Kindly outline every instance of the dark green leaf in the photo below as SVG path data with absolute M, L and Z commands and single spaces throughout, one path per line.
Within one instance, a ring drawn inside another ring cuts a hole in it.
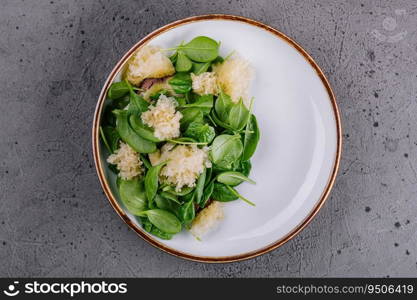
M 195 191 L 194 190 L 195 195 L 194 199 L 193 199 L 195 203 L 200 204 L 204 189 L 205 182 L 206 176 L 206 170 L 204 170 L 202 174 L 201 173 L 197 181 Z
M 239 199 L 239 197 L 235 195 L 232 191 L 230 191 L 226 185 L 221 183 L 216 182 L 214 185 L 213 191 L 211 197 L 215 200 L 222 202 L 226 202 L 233 201 Z
M 177 73 L 168 81 L 175 93 L 182 94 L 184 94 L 188 92 L 192 89 L 192 80 L 189 74 L 187 73 Z
M 244 181 L 254 184 L 256 183 L 251 179 L 242 174 L 242 173 L 234 171 L 226 171 L 228 172 L 223 172 L 218 175 L 217 176 L 217 181 L 221 183 L 223 183 L 227 185 L 234 186 L 238 185 Z
M 166 163 L 167 162 L 163 162 L 163 163 L 157 165 L 150 168 L 146 174 L 145 177 L 145 185 L 146 195 L 148 200 L 148 204 L 150 208 L 153 208 L 153 200 L 157 192 L 159 184 L 159 173 L 161 169 Z
M 143 138 L 152 142 L 160 142 L 160 140 L 154 136 L 154 132 L 152 128 L 144 124 L 138 114 L 131 114 L 129 118 L 130 124 L 130 125 L 135 132 Z
M 181 231 L 181 223 L 177 218 L 175 215 L 170 212 L 160 209 L 150 209 L 152 210 L 148 210 L 141 213 L 142 216 L 147 216 L 150 222 L 159 229 L 164 232 L 171 234 L 175 234 Z
M 187 57 L 183 51 L 178 51 L 177 57 L 175 65 L 175 68 L 177 72 L 185 72 L 189 71 L 192 67 L 192 63 L 190 59 Z
M 202 122 L 203 120 L 203 113 L 200 109 L 196 108 L 187 108 L 182 110 L 181 109 L 182 117 L 180 121 L 181 129 L 181 130 L 185 130 L 189 125 L 192 122 Z
M 195 217 L 195 210 L 194 203 L 191 199 L 191 201 L 185 203 L 180 207 L 179 212 L 179 217 L 183 224 L 187 224 L 186 225 L 191 223 Z
M 211 147 L 210 154 L 212 162 L 220 167 L 225 168 L 230 168 L 235 161 L 239 159 L 243 151 L 243 146 L 239 135 L 228 135 L 224 134 L 216 137 L 213 142 Z
M 245 129 L 245 133 L 243 141 L 244 141 L 244 148 L 242 156 L 242 161 L 246 161 L 250 159 L 254 153 L 257 147 L 260 137 L 260 133 L 257 121 L 255 115 L 252 114 L 248 123 Z
M 163 191 L 159 194 L 163 197 L 178 204 L 180 204 L 182 203 L 178 200 L 177 195 L 171 193 L 169 192 Z
M 129 88 L 128 84 L 124 81 L 120 81 L 122 82 L 118 82 L 112 83 L 108 91 L 108 95 L 107 93 L 108 98 L 113 100 L 116 99 L 120 98 L 127 94 L 129 92 Z
M 203 194 L 201 200 L 199 204 L 200 207 L 203 208 L 205 207 L 208 201 L 212 195 L 214 190 L 214 184 L 215 184 L 214 180 L 211 180 L 204 189 Z
M 124 110 L 115 110 L 114 112 L 117 118 L 116 121 L 116 129 L 118 133 L 122 140 L 131 146 L 136 152 L 143 153 L 151 153 L 156 151 L 156 144 L 143 138 L 136 133 L 131 127 L 128 120 L 129 112 Z
M 211 66 L 211 62 L 207 62 L 203 63 L 194 62 L 192 63 L 193 67 L 193 72 L 195 75 L 199 75 L 203 73 L 208 71 L 209 67 Z
M 149 105 L 150 104 L 146 101 L 139 95 L 133 90 L 133 88 L 127 80 L 125 81 L 128 86 L 129 90 L 129 94 L 130 100 L 129 109 L 131 112 L 138 113 L 144 112 L 148 110 Z
M 186 137 L 190 137 L 194 139 L 199 142 L 207 143 L 211 143 L 215 136 L 215 132 L 214 128 L 210 126 L 206 123 L 207 124 L 203 124 L 199 122 L 192 122 L 188 127 L 184 134 Z
M 216 115 L 220 121 L 225 122 L 229 121 L 228 120 L 230 110 L 233 105 L 233 103 L 230 97 L 222 91 L 217 98 L 215 102 L 215 109 Z
M 232 105 L 231 109 L 230 110 L 228 118 L 228 123 L 234 130 L 239 131 L 243 129 L 246 124 L 248 120 L 249 115 L 249 111 L 244 104 L 242 100 L 241 100 L 236 104 Z
M 200 36 L 195 38 L 188 43 L 179 47 L 179 49 L 183 51 L 188 57 L 194 61 L 199 62 L 209 62 L 214 60 L 218 56 L 218 52 L 219 44 L 214 40 L 208 37 L 204 36 Z
M 119 192 L 122 202 L 130 213 L 137 215 L 146 209 L 146 198 L 144 186 L 143 181 L 136 178 L 136 179 L 127 180 L 119 179 Z
M 198 108 L 202 110 L 203 114 L 209 114 L 213 106 L 213 95 L 209 94 L 207 95 L 205 95 L 199 96 L 195 102 L 181 106 L 181 108 L 192 108 L 190 107 Z
M 169 240 L 173 237 L 173 234 L 169 234 L 165 232 L 162 231 L 156 227 L 152 225 L 152 223 L 145 217 L 140 217 L 140 219 L 142 226 L 144 229 L 146 231 L 162 239 Z

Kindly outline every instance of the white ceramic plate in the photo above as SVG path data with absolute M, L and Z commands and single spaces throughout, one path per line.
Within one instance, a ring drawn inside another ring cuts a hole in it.
M 195 17 L 175 22 L 155 31 L 136 44 L 119 62 L 110 75 L 102 91 L 97 107 L 93 129 L 93 146 L 97 170 L 104 189 L 111 203 L 124 220 L 145 239 L 159 248 L 175 255 L 190 259 L 208 262 L 219 262 L 234 261 L 259 255 L 277 247 L 289 240 L 303 228 L 312 219 L 324 202 L 332 186 L 337 170 L 340 157 L 341 141 L 341 127 L 336 103 L 330 87 L 322 72 L 312 59 L 303 49 L 281 33 L 263 24 L 242 17 L 219 15 L 208 15 Z M 254 186 L 246 183 L 239 186 L 238 191 L 257 204 L 255 208 L 242 201 L 236 201 L 225 204 L 225 220 L 201 241 L 197 241 L 192 235 L 184 231 L 168 241 L 161 240 L 144 232 L 134 217 L 129 214 L 118 201 L 114 175 L 108 170 L 99 140 L 98 129 L 106 93 L 111 82 L 118 80 L 123 65 L 133 52 L 143 45 L 148 43 L 168 48 L 199 35 L 207 35 L 221 42 L 221 55 L 225 55 L 234 50 L 250 61 L 257 73 L 250 92 L 255 98 L 254 112 L 257 116 L 261 133 L 261 140 L 252 161 L 253 168 L 250 176 L 258 183 Z

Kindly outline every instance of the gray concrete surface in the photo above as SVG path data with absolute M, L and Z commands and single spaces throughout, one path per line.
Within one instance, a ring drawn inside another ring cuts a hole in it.
M 2 0 L 0 14 L 0 151 L 0 276 L 129 276 L 208 277 L 341 276 L 417 276 L 417 119 L 417 5 L 415 1 L 141 1 L 87 1 L 65 0 L 41 1 Z M 102 85 L 111 68 L 127 49 L 144 35 L 164 24 L 184 17 L 207 13 L 230 13 L 250 17 L 266 23 L 294 38 L 314 57 L 327 75 L 336 94 L 341 111 L 345 137 L 340 172 L 330 198 L 310 226 L 294 239 L 272 253 L 244 262 L 220 265 L 210 265 L 186 261 L 161 252 L 140 239 L 117 216 L 102 193 L 93 165 L 91 152 L 90 133 L 94 108 Z

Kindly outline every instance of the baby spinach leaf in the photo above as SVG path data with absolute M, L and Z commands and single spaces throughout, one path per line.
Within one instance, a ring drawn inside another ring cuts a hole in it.
M 188 137 L 179 137 L 181 138 L 173 139 L 168 139 L 167 141 L 171 143 L 177 144 L 190 145 L 205 145 L 208 143 L 204 142 L 198 142 L 192 138 Z
M 177 195 L 171 193 L 169 192 L 163 191 L 159 194 L 163 197 L 178 204 L 180 204 L 182 203 L 178 200 Z
M 188 92 L 192 89 L 192 80 L 189 74 L 187 73 L 177 73 L 168 81 L 175 93 L 180 94 L 184 94 Z
M 248 161 L 253 155 L 257 147 L 260 137 L 260 133 L 257 121 L 255 115 L 252 114 L 248 123 L 245 129 L 245 134 L 243 140 L 244 147 L 242 157 L 242 161 Z
M 203 194 L 201 200 L 199 204 L 200 207 L 203 208 L 205 207 L 208 201 L 212 195 L 212 194 L 214 190 L 214 180 L 211 180 L 204 189 Z
M 241 160 L 243 161 L 239 161 L 237 165 L 236 163 L 234 170 L 241 173 L 246 176 L 249 176 L 252 166 L 250 160 L 245 161 Z
M 195 102 L 183 105 L 181 108 L 188 108 L 193 107 L 201 109 L 202 113 L 207 115 L 208 114 L 210 113 L 211 109 L 213 106 L 213 95 L 209 94 L 207 95 L 205 95 L 199 96 Z
M 100 134 L 104 144 L 109 151 L 110 153 L 114 153 L 118 148 L 120 139 L 120 137 L 115 128 L 108 126 L 101 127 L 100 125 Z
M 152 224 L 146 217 L 142 217 L 138 219 L 140 219 L 142 226 L 144 229 L 146 231 L 162 239 L 169 240 L 173 237 L 173 234 L 169 234 L 167 233 L 162 231 L 156 227 L 152 225 Z
M 199 122 L 192 122 L 188 127 L 184 134 L 186 137 L 190 137 L 194 139 L 199 142 L 207 143 L 211 143 L 215 136 L 215 132 L 214 128 L 210 126 L 206 123 L 207 124 L 203 124 Z
M 217 175 L 217 178 L 216 178 L 218 182 L 223 183 L 227 185 L 234 186 L 238 185 L 244 181 L 248 182 L 252 184 L 257 184 L 253 180 L 247 177 L 241 173 L 234 171 L 230 171 L 226 172 L 223 172 Z
M 161 196 L 162 195 L 157 194 L 154 199 L 156 206 L 156 207 L 161 209 L 166 210 L 178 216 L 179 209 L 180 205 L 177 204 L 177 203 L 170 200 Z
M 129 88 L 128 84 L 124 81 L 122 81 L 118 82 L 112 83 L 109 89 L 107 94 L 108 98 L 114 100 L 122 97 L 128 93 L 129 92 Z
M 129 95 L 130 99 L 129 110 L 132 112 L 137 112 L 139 113 L 147 111 L 149 106 L 149 103 L 146 101 L 139 95 L 133 90 L 133 88 L 127 80 L 125 81 L 128 86 L 129 90 Z
M 228 135 L 224 134 L 216 137 L 213 142 L 211 147 L 210 154 L 212 162 L 220 167 L 225 168 L 230 168 L 235 161 L 239 159 L 243 151 L 243 146 L 241 141 L 239 135 Z
M 166 163 L 167 162 L 164 162 L 150 168 L 147 173 L 146 173 L 144 182 L 145 184 L 146 195 L 148 200 L 148 204 L 150 208 L 154 208 L 153 201 L 155 196 L 157 192 L 159 184 L 159 173 L 161 169 Z
M 202 122 L 203 120 L 203 113 L 200 109 L 193 107 L 191 108 L 186 108 L 182 110 L 181 109 L 182 117 L 180 121 L 181 129 L 181 130 L 185 130 L 189 125 L 191 122 L 195 122 L 197 121 Z
M 215 102 L 215 109 L 216 115 L 220 121 L 226 122 L 228 121 L 229 113 L 230 110 L 233 105 L 233 103 L 230 97 L 222 91 L 221 92 Z
M 209 62 L 214 60 L 218 55 L 219 43 L 212 39 L 208 37 L 204 36 L 198 36 L 190 41 L 190 42 L 184 45 L 180 45 L 179 48 L 181 50 L 192 60 L 198 62 Z
M 232 105 L 232 106 L 229 113 L 228 119 L 228 123 L 234 130 L 239 131 L 243 129 L 246 124 L 248 120 L 249 115 L 249 111 L 243 103 L 242 99 L 236 104 Z
M 141 216 L 147 216 L 150 222 L 159 229 L 164 232 L 171 234 L 175 234 L 181 231 L 181 223 L 175 215 L 165 210 L 159 209 L 150 209 L 152 210 L 148 210 L 141 213 Z
M 188 194 L 194 190 L 194 187 L 190 187 L 186 186 L 182 187 L 178 192 L 175 188 L 176 187 L 171 186 L 167 186 L 164 190 L 170 192 L 172 194 L 179 196 L 183 196 Z
M 143 153 L 151 153 L 156 151 L 156 144 L 143 138 L 136 133 L 131 127 L 128 120 L 129 112 L 124 110 L 116 110 L 112 112 L 116 115 L 116 129 L 118 133 L 122 140 L 131 146 L 136 152 Z
M 195 216 L 195 211 L 194 202 L 191 198 L 191 200 L 183 204 L 179 209 L 179 217 L 183 224 L 189 224 L 194 220 Z
M 196 186 L 194 193 L 195 193 L 194 199 L 193 199 L 195 203 L 200 204 L 203 193 L 206 176 L 206 170 L 204 170 L 203 173 L 201 173 L 197 181 Z
M 207 72 L 211 65 L 211 62 L 207 62 L 203 63 L 194 62 L 193 61 L 192 66 L 193 64 L 192 71 L 195 75 L 199 75 L 205 72 Z
M 212 111 L 210 115 L 211 118 L 216 125 L 217 127 L 221 127 L 225 129 L 230 130 L 232 132 L 235 130 L 228 124 L 220 120 L 217 116 L 215 112 L 216 111 Z
M 211 181 L 213 172 L 213 168 L 211 166 L 210 168 L 206 168 L 206 173 L 205 186 L 207 186 L 210 182 Z
M 143 163 L 147 169 L 150 169 L 152 166 L 148 158 L 149 157 L 144 156 L 146 155 L 141 153 L 140 156 L 140 158 Z
M 212 62 L 213 65 L 219 63 L 223 63 L 225 59 L 221 56 L 217 56 Z
M 154 133 L 152 128 L 144 124 L 138 114 L 131 114 L 129 118 L 130 124 L 130 125 L 135 132 L 143 138 L 152 142 L 160 142 L 160 140 L 154 136 Z
M 189 71 L 192 67 L 193 65 L 191 61 L 185 54 L 183 51 L 178 51 L 177 58 L 175 64 L 175 68 L 177 72 L 185 72 Z
M 213 191 L 211 197 L 215 200 L 222 202 L 227 202 L 236 200 L 240 197 L 237 196 L 232 192 L 228 189 L 227 185 L 221 183 L 215 182 L 214 184 Z
M 255 206 L 257 206 L 252 202 L 250 201 L 246 198 L 238 193 L 233 187 L 226 185 L 226 188 L 237 197 L 238 197 L 242 200 L 250 205 Z
M 171 59 L 172 64 L 175 64 L 177 60 L 178 54 L 177 50 L 176 52 L 175 52 L 170 56 L 169 57 L 170 61 Z
M 127 180 L 119 179 L 119 192 L 122 202 L 129 212 L 135 215 L 139 214 L 146 209 L 146 198 L 144 186 L 143 181 L 136 178 L 135 179 Z

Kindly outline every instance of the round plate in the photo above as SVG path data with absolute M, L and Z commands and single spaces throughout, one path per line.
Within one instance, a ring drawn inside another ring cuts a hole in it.
M 149 243 L 176 256 L 204 262 L 228 262 L 250 258 L 267 252 L 287 242 L 305 227 L 320 209 L 329 193 L 336 175 L 340 158 L 341 144 L 341 124 L 336 101 L 328 82 L 323 73 L 310 56 L 297 44 L 279 31 L 256 21 L 241 17 L 226 15 L 203 15 L 180 20 L 155 30 L 132 47 L 115 66 L 104 85 L 96 108 L 93 129 L 93 150 L 97 171 L 103 188 L 111 204 L 127 224 Z M 172 240 L 167 241 L 161 240 L 144 232 L 134 217 L 125 211 L 119 201 L 114 176 L 107 166 L 99 138 L 99 126 L 108 88 L 111 83 L 119 78 L 121 69 L 133 52 L 147 43 L 169 48 L 200 35 L 209 36 L 221 42 L 221 55 L 225 56 L 234 50 L 250 61 L 256 73 L 250 94 L 255 97 L 254 112 L 257 116 L 261 133 L 261 140 L 252 161 L 253 168 L 250 177 L 256 181 L 257 185 L 241 184 L 237 190 L 255 203 L 255 208 L 242 201 L 236 201 L 224 204 L 225 218 L 217 228 L 199 241 L 186 231 L 174 236 Z

